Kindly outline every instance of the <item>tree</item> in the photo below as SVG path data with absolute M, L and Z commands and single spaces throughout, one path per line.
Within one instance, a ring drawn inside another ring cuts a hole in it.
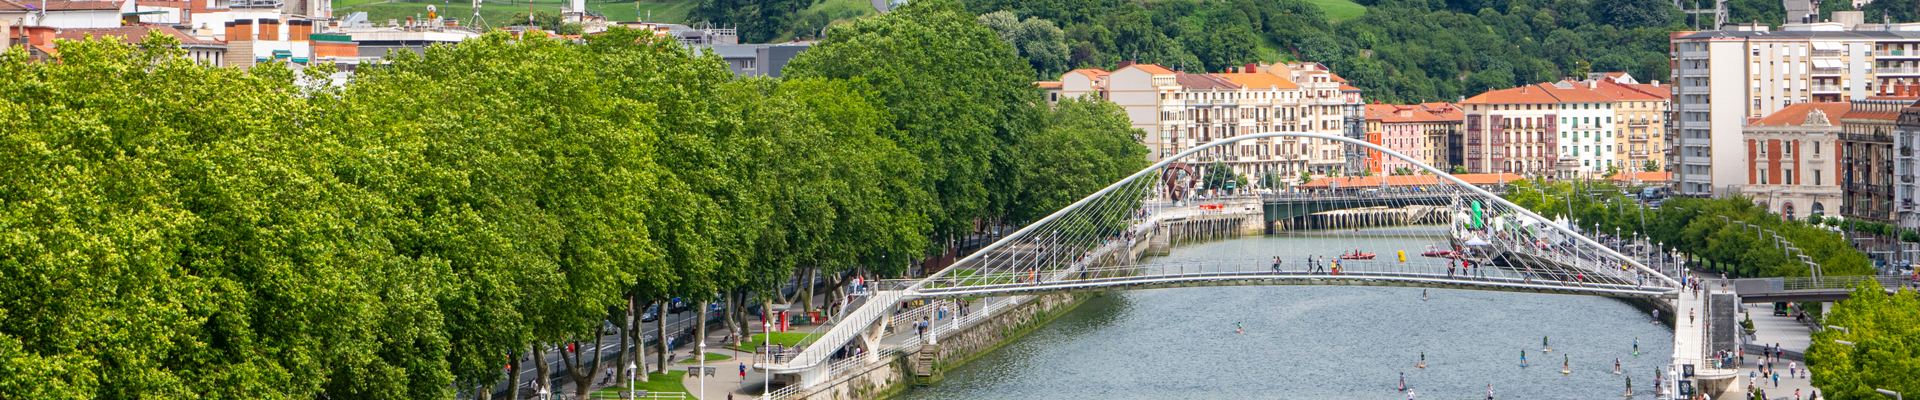
M 1029 221 L 1037 220 L 1086 196 L 1147 167 L 1147 149 L 1138 143 L 1135 136 L 1143 134 L 1132 127 L 1129 119 L 1119 106 L 1098 98 L 1069 98 L 1061 100 L 1049 114 L 1044 129 L 1026 138 L 1017 149 L 1021 159 L 1023 189 L 1006 216 L 1014 220 Z M 1218 188 L 1210 180 L 1208 188 Z
M 1236 176 L 1231 167 L 1223 162 L 1216 162 L 1206 166 L 1201 174 L 1201 183 L 1203 188 L 1217 190 L 1223 194 L 1228 193 L 1228 182 L 1236 180 Z
M 1863 5 L 1860 10 L 1869 21 L 1877 17 L 1883 16 L 1895 23 L 1901 23 L 1920 22 L 1920 0 L 1889 0 L 1881 1 L 1877 0 Z
M 1049 20 L 1030 17 L 1022 22 L 1011 12 L 999 11 L 978 16 L 980 23 L 992 29 L 1027 61 L 1042 80 L 1055 79 L 1068 70 L 1069 51 L 1065 41 L 1066 34 Z
M 1920 384 L 1912 379 L 1920 370 L 1914 361 L 1920 358 L 1920 346 L 1910 339 L 1920 335 L 1920 329 L 1912 322 L 1920 319 L 1920 295 L 1911 290 L 1902 290 L 1890 295 L 1877 282 L 1864 282 L 1855 288 L 1847 300 L 1836 302 L 1825 314 L 1825 324 L 1847 328 L 1815 331 L 1805 357 L 1810 365 L 1816 365 L 1820 372 L 1813 375 L 1813 385 L 1819 387 L 1824 395 L 1840 399 L 1869 399 L 1883 396 L 1874 389 L 1886 389 L 1901 393 L 1920 392 Z M 1852 344 L 1842 344 L 1841 339 Z
M 916 1 L 886 14 L 830 29 L 825 39 L 787 65 L 784 74 L 790 78 L 864 79 L 873 86 L 888 110 L 894 127 L 887 137 L 919 157 L 926 167 L 925 186 L 934 197 L 936 206 L 928 211 L 935 231 L 950 237 L 969 230 L 974 220 L 999 214 L 1019 188 L 1010 147 L 1019 140 L 1021 120 L 1033 117 L 1030 105 L 1039 101 L 1039 93 L 1031 89 L 1032 70 L 1006 42 L 951 0 Z
M 1298 179 L 1298 183 L 1303 185 L 1310 183 L 1314 180 L 1311 173 L 1305 170 L 1301 170 Z
M 1468 169 L 1464 166 L 1460 165 L 1454 165 L 1451 169 L 1450 173 L 1456 175 L 1469 173 Z
M 1402 167 L 1393 169 L 1392 175 L 1414 175 L 1415 171 L 1410 168 Z
M 1644 164 L 1642 170 L 1646 172 L 1659 172 L 1660 168 L 1657 162 L 1653 160 L 1647 160 Z
M 1624 27 L 1647 26 L 1661 26 L 1666 25 L 1672 3 L 1664 0 L 1613 0 L 1609 1 L 1595 1 L 1591 3 L 1593 7 L 1593 16 L 1598 23 Z

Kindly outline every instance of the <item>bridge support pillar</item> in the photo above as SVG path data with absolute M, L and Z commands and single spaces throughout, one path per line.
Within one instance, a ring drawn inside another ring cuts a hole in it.
M 814 366 L 803 370 L 799 374 L 801 387 L 806 388 L 813 387 L 824 384 L 831 378 L 830 369 L 831 363 L 827 362 L 821 362 Z

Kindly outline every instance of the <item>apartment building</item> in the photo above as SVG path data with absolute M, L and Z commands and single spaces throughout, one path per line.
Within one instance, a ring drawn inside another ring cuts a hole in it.
M 1177 71 L 1158 65 L 1123 62 L 1117 70 L 1079 69 L 1064 73 L 1060 81 L 1036 82 L 1050 103 L 1075 96 L 1095 96 L 1112 102 L 1125 109 L 1133 127 L 1146 133 L 1141 143 L 1149 149 L 1149 158 L 1155 161 L 1213 141 L 1242 135 L 1282 131 L 1343 135 L 1356 128 L 1349 121 L 1347 109 L 1357 109 L 1360 99 L 1358 90 L 1343 84 L 1344 80 L 1317 63 L 1270 65 L 1249 64 L 1223 73 L 1192 73 Z M 1236 173 L 1256 176 L 1269 173 L 1292 178 L 1303 172 L 1324 175 L 1345 170 L 1348 152 L 1338 141 L 1304 138 L 1259 139 L 1201 153 L 1195 162 L 1224 162 L 1232 166 Z
M 1683 195 L 1719 195 L 1745 179 L 1741 168 L 1712 168 L 1720 164 L 1738 163 L 1743 155 L 1713 153 L 1714 148 L 1737 149 L 1740 138 L 1729 134 L 1714 136 L 1714 132 L 1736 132 L 1750 120 L 1767 116 L 1794 104 L 1814 102 L 1849 102 L 1914 89 L 1920 79 L 1920 24 L 1864 24 L 1860 12 L 1833 12 L 1831 22 L 1785 24 L 1778 32 L 1757 24 L 1730 25 L 1720 31 L 1674 33 L 1671 40 L 1673 61 L 1672 122 L 1668 132 L 1677 189 Z
M 1616 131 L 1614 99 L 1598 91 L 1599 81 L 1574 82 L 1565 80 L 1536 86 L 1559 101 L 1550 105 L 1558 119 L 1555 132 L 1559 160 L 1572 163 L 1564 167 L 1556 165 L 1562 173 L 1577 172 L 1602 173 L 1609 167 L 1617 166 L 1614 149 Z M 1582 176 L 1596 176 L 1599 174 L 1588 174 Z M 1563 176 L 1563 178 L 1575 178 L 1575 176 Z
M 1915 187 L 1916 161 L 1913 150 L 1920 147 L 1920 100 L 1900 109 L 1896 117 L 1895 145 L 1898 150 L 1895 154 L 1896 172 L 1898 176 L 1895 181 L 1896 217 L 1903 228 L 1910 229 L 1920 229 L 1920 213 L 1915 210 Z
M 1906 206 L 1912 203 L 1911 198 L 1897 198 L 1893 189 L 1895 180 L 1895 140 L 1896 122 L 1898 114 L 1914 102 L 1915 98 L 1875 96 L 1852 102 L 1839 119 L 1842 124 L 1842 132 L 1838 141 L 1841 158 L 1841 182 L 1844 198 L 1839 211 L 1842 216 L 1884 223 L 1894 222 L 1898 212 L 1896 205 Z
M 1846 167 L 1839 142 L 1843 133 L 1842 115 L 1849 113 L 1850 103 L 1802 103 L 1789 106 L 1743 127 L 1740 151 L 1747 180 L 1738 191 L 1751 198 L 1763 208 L 1786 219 L 1797 219 L 1816 214 L 1834 215 L 1845 202 L 1842 191 L 1842 172 Z
M 1537 85 L 1529 85 L 1515 88 L 1489 91 L 1463 101 L 1464 123 L 1463 164 L 1469 173 L 1517 174 L 1539 176 L 1549 176 L 1559 159 L 1558 128 L 1559 100 Z
M 1650 165 L 1654 171 L 1664 170 L 1666 161 L 1663 156 L 1666 152 L 1665 133 L 1671 87 L 1662 85 L 1657 81 L 1645 84 L 1639 83 L 1626 73 L 1613 73 L 1599 79 L 1597 90 L 1615 100 L 1614 115 L 1617 130 L 1614 145 L 1616 158 L 1629 171 L 1646 171 Z
M 1426 103 L 1414 105 L 1373 104 L 1364 106 L 1366 137 L 1367 141 L 1415 158 L 1421 162 L 1443 170 L 1450 169 L 1448 143 L 1451 138 L 1458 136 L 1463 114 L 1458 112 L 1458 106 L 1450 103 Z M 1402 169 L 1420 172 L 1412 163 L 1392 157 L 1385 157 L 1382 153 L 1369 151 L 1364 158 L 1367 169 L 1375 174 L 1391 174 Z

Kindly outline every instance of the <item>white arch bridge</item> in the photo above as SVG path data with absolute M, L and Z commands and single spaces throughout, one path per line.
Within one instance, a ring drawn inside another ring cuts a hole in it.
M 1374 144 L 1338 136 L 1288 132 L 1247 135 L 1215 141 L 1169 157 L 970 254 L 949 267 L 920 280 L 880 282 L 858 303 L 836 316 L 837 323 L 809 346 L 790 352 L 758 357 L 754 369 L 789 376 L 791 384 L 771 397 L 801 394 L 834 378 L 836 374 L 881 361 L 883 356 L 919 344 L 917 337 L 889 348 L 880 345 L 888 326 L 919 320 L 926 308 L 897 312 L 903 302 L 918 299 L 990 298 L 997 300 L 971 312 L 976 317 L 1039 295 L 1077 292 L 1213 286 L 1288 285 L 1390 286 L 1548 293 L 1662 300 L 1678 298 L 1680 282 L 1563 225 L 1558 224 L 1408 156 Z M 1419 193 L 1417 197 L 1352 190 L 1337 195 L 1368 199 L 1370 207 L 1326 212 L 1376 215 L 1420 214 L 1403 220 L 1439 223 L 1395 228 L 1360 230 L 1337 229 L 1304 233 L 1296 246 L 1286 235 L 1259 243 L 1273 243 L 1270 256 L 1202 262 L 1141 262 L 1142 256 L 1213 236 L 1262 232 L 1267 222 L 1258 199 L 1171 200 L 1189 197 L 1164 174 L 1194 173 L 1241 151 L 1240 145 L 1282 139 L 1340 142 L 1359 146 L 1410 162 L 1438 179 L 1432 185 L 1383 189 Z M 861 356 L 833 358 L 850 344 L 867 351 Z M 1449 196 L 1448 205 L 1433 205 L 1432 195 Z M 934 337 L 961 324 L 935 326 Z

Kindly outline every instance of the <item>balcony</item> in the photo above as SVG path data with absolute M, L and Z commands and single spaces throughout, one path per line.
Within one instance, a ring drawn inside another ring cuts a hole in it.
M 1817 76 L 1837 76 L 1843 74 L 1844 70 L 1843 68 L 1812 68 L 1810 74 L 1810 75 Z
M 1645 157 L 1650 155 L 1650 151 L 1646 150 L 1632 150 L 1629 154 L 1634 157 Z
M 1651 135 L 1643 134 L 1629 134 L 1629 141 L 1648 141 Z
M 1891 135 L 1883 134 L 1862 134 L 1844 133 L 1840 135 L 1842 141 L 1863 142 L 1892 143 L 1893 139 Z
M 1920 74 L 1920 67 L 1895 67 L 1893 68 L 1875 68 L 1874 72 L 1879 75 L 1911 75 Z
M 1837 50 L 1815 50 L 1810 52 L 1810 56 L 1815 57 L 1838 57 L 1843 56 L 1843 51 Z
M 1892 50 L 1888 51 L 1885 50 L 1881 51 L 1876 51 L 1873 53 L 1875 57 L 1888 58 L 1920 58 L 1920 51 L 1914 51 Z
M 1815 93 L 1837 93 L 1842 91 L 1841 87 L 1837 85 L 1814 85 L 1809 89 Z

